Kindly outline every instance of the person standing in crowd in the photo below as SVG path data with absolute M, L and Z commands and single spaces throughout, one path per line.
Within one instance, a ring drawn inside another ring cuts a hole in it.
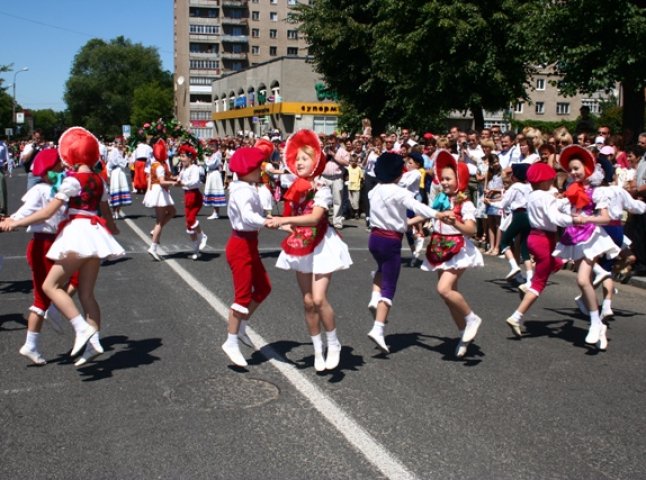
M 180 163 L 180 169 L 176 184 L 182 187 L 184 194 L 184 209 L 186 230 L 193 244 L 193 252 L 191 255 L 191 260 L 196 260 L 200 257 L 200 252 L 206 248 L 208 237 L 202 230 L 199 221 L 197 217 L 202 206 L 203 202 L 203 197 L 199 189 L 200 183 L 200 167 L 196 164 L 197 160 L 197 152 L 195 148 L 188 144 L 183 144 L 178 148 L 178 152 Z
M 207 220 L 219 219 L 219 209 L 227 205 L 223 179 L 223 167 L 224 157 L 226 150 L 226 144 L 222 141 L 218 146 L 214 153 L 205 160 L 205 165 L 207 169 L 207 175 L 204 190 L 204 206 L 213 208 L 213 212 L 207 218 Z
M 374 172 L 374 168 L 377 159 L 382 152 L 382 143 L 380 138 L 376 137 L 372 146 L 368 146 L 369 149 L 367 153 L 363 164 L 364 172 L 364 182 L 361 194 L 363 198 L 362 203 L 365 209 L 365 216 L 366 228 L 370 230 L 370 204 L 368 198 L 369 192 L 376 186 L 377 182 Z
M 125 171 L 128 165 L 127 159 L 123 156 L 122 151 L 123 147 L 117 140 L 113 145 L 108 148 L 107 154 L 106 169 L 109 173 L 109 204 L 112 209 L 114 219 L 125 218 L 125 214 L 122 210 L 122 206 L 132 205 L 132 198 Z
M 353 219 L 359 219 L 360 215 L 359 213 L 361 188 L 364 177 L 364 171 L 359 165 L 359 159 L 357 153 L 352 153 L 348 170 L 348 184 L 347 186 L 351 208 L 352 210 L 351 214 Z
M 626 234 L 633 242 L 631 247 L 636 258 L 636 262 L 633 267 L 632 272 L 633 275 L 642 276 L 646 276 L 646 215 L 630 215 L 625 227 Z M 643 153 L 640 158 L 635 170 L 635 178 L 630 190 L 631 195 L 635 198 L 644 200 L 646 197 L 646 153 Z M 638 145 L 642 152 L 646 152 L 646 132 L 642 132 L 638 138 Z
M 9 152 L 3 136 L 0 136 L 0 217 L 7 215 L 8 209 L 8 196 L 5 172 L 8 167 L 9 161 Z
M 138 143 L 132 155 L 134 159 L 133 191 L 139 194 L 146 193 L 149 181 L 148 176 L 149 171 L 153 157 L 153 148 L 143 140 L 138 142 Z
M 152 232 L 152 240 L 151 245 L 147 251 L 156 261 L 161 261 L 161 256 L 159 254 L 159 247 L 162 231 L 164 227 L 176 214 L 176 210 L 169 189 L 177 183 L 172 179 L 167 160 L 167 148 L 166 143 L 163 139 L 159 139 L 155 144 L 153 148 L 153 155 L 155 160 L 151 166 L 150 182 L 151 186 L 146 192 L 143 203 L 146 207 L 155 209 L 155 214 L 156 222 Z
M 118 231 L 110 212 L 103 180 L 92 170 L 99 158 L 99 143 L 95 136 L 81 127 L 72 127 L 61 135 L 58 149 L 61 160 L 71 170 L 61 183 L 54 198 L 45 207 L 22 219 L 3 222 L 3 230 L 8 230 L 43 222 L 57 214 L 63 206 L 68 208 L 68 219 L 59 227 L 59 233 L 47 253 L 47 258 L 55 261 L 43 283 L 43 290 L 72 325 L 76 334 L 70 355 L 74 357 L 84 349 L 82 356 L 75 362 L 75 366 L 82 366 L 104 352 L 100 343 L 101 313 L 94 291 L 101 261 L 121 257 L 126 253 L 113 237 Z M 75 272 L 79 273 L 78 293 L 84 314 L 80 313 L 67 290 L 70 278 Z
M 332 223 L 335 229 L 343 229 L 342 206 L 343 206 L 344 168 L 349 165 L 350 153 L 343 147 L 336 148 L 336 138 L 332 137 L 331 141 L 328 142 L 324 151 L 326 157 L 323 171 L 321 177 L 322 181 L 329 189 L 332 195 Z
M 327 298 L 327 293 L 333 272 L 349 268 L 352 263 L 348 248 L 335 230 L 329 227 L 327 213 L 332 200 L 330 188 L 318 178 L 326 167 L 326 157 L 322 154 L 320 141 L 313 131 L 303 129 L 290 136 L 286 146 L 285 155 L 288 169 L 299 177 L 284 196 L 286 203 L 285 217 L 274 217 L 267 223 L 270 228 L 286 228 L 290 233 L 282 243 L 282 250 L 275 266 L 281 269 L 295 271 L 298 285 L 302 295 L 306 321 L 314 348 L 314 366 L 316 371 L 333 370 L 339 365 L 341 348 L 336 329 L 335 313 Z M 321 325 L 326 332 L 327 346 L 327 356 L 323 357 L 323 342 L 321 336 Z M 328 159 L 327 164 L 334 161 Z
M 39 151 L 40 151 L 45 147 L 45 143 L 42 137 L 42 131 L 39 129 L 35 129 L 30 142 L 26 144 L 20 155 L 20 162 L 23 166 L 27 175 L 27 191 L 41 180 L 38 177 L 34 176 L 31 170 L 32 163 Z
M 483 257 L 469 238 L 476 233 L 475 207 L 467 196 L 469 176 L 467 164 L 457 161 L 448 151 L 442 150 L 438 155 L 435 163 L 442 190 L 435 198 L 432 208 L 440 212 L 448 212 L 433 220 L 433 231 L 422 268 L 426 271 L 433 270 L 438 274 L 437 292 L 445 303 L 461 335 L 455 351 L 455 357 L 461 358 L 465 357 L 469 345 L 475 337 L 482 322 L 481 318 L 474 313 L 464 297 L 458 290 L 458 282 L 467 268 L 484 266 Z
M 261 165 L 266 157 L 261 149 L 253 147 L 241 147 L 231 156 L 230 169 L 238 178 L 229 185 L 229 199 L 227 214 L 233 231 L 226 245 L 226 257 L 233 276 L 234 300 L 229 310 L 227 339 L 221 347 L 234 364 L 241 367 L 247 366 L 247 362 L 239 349 L 239 340 L 250 347 L 254 347 L 246 332 L 247 323 L 257 308 L 271 292 L 271 283 L 260 257 L 258 249 L 258 231 L 268 223 L 264 216 L 256 184 L 260 181 Z

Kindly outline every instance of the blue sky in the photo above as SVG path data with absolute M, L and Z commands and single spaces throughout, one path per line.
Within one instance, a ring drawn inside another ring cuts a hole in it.
M 16 0 L 0 2 L 0 65 L 12 64 L 15 71 L 27 66 L 30 70 L 16 74 L 16 100 L 23 108 L 64 110 L 66 106 L 63 99 L 65 84 L 68 78 L 74 57 L 91 38 L 100 38 L 107 41 L 121 35 L 135 43 L 140 43 L 147 47 L 156 47 L 162 60 L 162 68 L 173 72 L 173 0 Z M 14 72 L 0 73 L 5 88 L 13 83 Z M 11 95 L 12 89 L 6 91 Z

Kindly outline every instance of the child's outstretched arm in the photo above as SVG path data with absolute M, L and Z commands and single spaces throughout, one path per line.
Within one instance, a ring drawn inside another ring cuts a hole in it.
M 2 222 L 2 231 L 8 231 L 15 230 L 16 228 L 25 227 L 36 223 L 40 223 L 52 217 L 65 202 L 57 198 L 54 198 L 45 206 L 41 209 L 28 216 L 18 220 L 16 220 L 9 218 Z

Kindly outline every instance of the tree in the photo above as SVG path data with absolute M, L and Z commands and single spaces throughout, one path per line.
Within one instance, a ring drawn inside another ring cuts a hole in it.
M 338 93 L 343 107 L 349 105 L 352 112 L 371 118 L 375 132 L 382 131 L 387 124 L 402 125 L 419 130 L 427 128 L 447 111 L 471 109 L 476 121 L 476 127 L 483 127 L 483 108 L 490 110 L 506 109 L 513 100 L 526 97 L 526 82 L 531 71 L 524 31 L 517 20 L 523 16 L 524 2 L 517 0 L 488 0 L 477 2 L 454 0 L 376 0 L 355 3 L 351 0 L 315 0 L 308 5 L 300 3 L 295 9 L 293 21 L 302 22 L 301 29 L 307 38 L 317 71 L 321 73 L 330 87 Z
M 121 133 L 121 125 L 129 123 L 132 113 L 134 92 L 139 87 L 156 81 L 163 87 L 172 90 L 172 77 L 170 73 L 162 71 L 160 58 L 157 49 L 134 43 L 120 36 L 107 43 L 100 39 L 92 39 L 84 45 L 74 59 L 70 76 L 66 84 L 65 100 L 67 104 L 72 122 L 83 126 L 99 135 L 115 136 Z
M 646 51 L 643 46 L 646 41 L 646 10 L 644 1 L 618 0 L 610 3 L 602 0 L 578 0 L 562 1 L 554 0 L 549 2 L 535 1 L 534 12 L 526 17 L 529 31 L 535 34 L 535 44 L 540 55 L 539 61 L 547 64 L 554 63 L 556 70 L 562 77 L 559 87 L 565 94 L 573 94 L 578 91 L 587 92 L 612 89 L 620 82 L 623 94 L 623 130 L 634 141 L 638 133 L 644 131 L 644 92 L 646 85 Z
M 41 110 L 32 110 L 31 115 L 33 119 L 33 128 L 42 130 L 44 138 L 54 140 L 58 138 L 62 132 L 62 126 L 60 120 L 60 114 L 51 109 L 45 109 Z
M 0 78 L 0 128 L 2 128 L 2 134 L 4 134 L 4 128 L 9 128 L 13 126 L 12 113 L 13 100 L 11 95 L 7 94 L 7 87 L 3 86 L 4 79 Z M 0 73 L 11 71 L 12 65 L 0 65 Z
M 133 98 L 132 113 L 130 119 L 132 125 L 140 126 L 152 119 L 167 117 L 172 117 L 173 107 L 173 93 L 172 89 L 161 86 L 157 81 L 139 86 L 134 91 Z

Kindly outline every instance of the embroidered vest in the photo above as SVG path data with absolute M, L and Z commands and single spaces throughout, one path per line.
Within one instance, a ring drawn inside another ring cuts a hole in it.
M 99 210 L 99 206 L 103 192 L 104 184 L 99 175 L 95 173 L 83 172 L 74 172 L 69 175 L 78 180 L 81 186 L 81 191 L 79 195 L 71 198 L 68 203 L 69 208 L 91 212 L 95 212 Z
M 292 226 L 293 232 L 281 242 L 281 246 L 285 253 L 297 256 L 304 256 L 313 252 L 316 247 L 323 239 L 328 227 L 327 215 L 323 215 L 321 219 L 316 226 Z M 297 204 L 292 201 L 292 215 L 296 216 L 309 214 L 313 211 L 314 205 L 314 190 L 310 190 L 307 194 L 302 202 Z

